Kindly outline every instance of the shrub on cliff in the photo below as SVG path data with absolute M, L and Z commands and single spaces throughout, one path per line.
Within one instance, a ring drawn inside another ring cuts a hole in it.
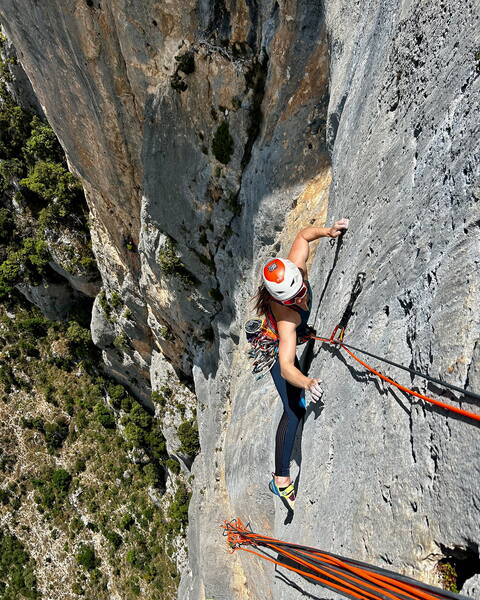
M 166 441 L 161 430 L 158 420 L 153 418 L 140 403 L 135 400 L 130 399 L 130 407 L 126 415 L 123 416 L 121 422 L 124 427 L 124 435 L 131 446 L 143 449 L 149 458 L 154 464 L 158 471 L 158 466 L 168 459 L 168 454 L 166 448 Z
M 12 214 L 8 209 L 2 208 L 0 211 L 0 244 L 5 245 L 10 242 L 13 234 L 15 230 L 15 225 Z
M 0 266 L 0 299 L 11 293 L 15 285 L 23 281 L 38 285 L 41 281 L 46 269 L 50 257 L 47 245 L 43 240 L 30 238 L 23 239 L 23 246 L 18 250 L 10 249 L 5 260 Z
M 40 508 L 44 510 L 49 510 L 54 514 L 58 513 L 67 497 L 70 486 L 73 477 L 64 469 L 57 469 L 46 472 L 43 479 L 37 478 L 32 481 L 33 485 L 37 488 L 38 492 L 35 496 L 35 500 Z
M 116 385 L 110 384 L 107 389 L 108 395 L 113 407 L 117 409 L 121 409 L 127 411 L 131 409 L 132 404 L 132 400 L 123 386 L 118 384 Z
M 42 315 L 29 315 L 27 316 L 18 316 L 16 322 L 17 325 L 16 330 L 24 334 L 32 336 L 36 339 L 46 337 L 51 322 Z
M 34 600 L 40 597 L 36 585 L 33 564 L 30 557 L 22 545 L 16 537 L 5 533 L 0 532 L 0 598 L 7 600 L 12 600 L 16 598 L 25 598 L 30 600 Z
M 178 427 L 177 434 L 181 443 L 179 450 L 180 453 L 193 457 L 197 455 L 200 449 L 200 447 L 197 422 L 195 418 L 188 421 L 185 421 Z
M 184 483 L 179 483 L 179 484 L 168 510 L 168 516 L 169 520 L 167 529 L 170 534 L 178 534 L 185 530 L 188 523 L 188 511 L 191 495 Z
M 121 535 L 114 531 L 103 531 L 104 535 L 111 545 L 115 550 L 119 548 L 121 545 L 123 541 L 123 539 Z
M 216 159 L 223 164 L 228 164 L 232 155 L 234 147 L 234 142 L 229 131 L 229 126 L 227 121 L 223 121 L 216 130 L 212 143 L 212 150 Z
M 16 104 L 5 85 L 0 71 L 0 191 L 6 198 L 14 196 L 24 219 L 21 231 L 14 237 L 11 231 L 9 237 L 2 224 L 6 216 L 0 217 L 0 243 L 18 247 L 24 235 L 29 235 L 31 229 L 37 230 L 37 237 L 43 238 L 46 229 L 54 230 L 62 226 L 74 234 L 79 244 L 76 249 L 77 256 L 70 256 L 67 251 L 72 249 L 66 244 L 62 248 L 66 258 L 71 257 L 66 263 L 66 270 L 81 271 L 96 275 L 96 264 L 88 242 L 89 233 L 86 215 L 86 205 L 81 184 L 75 176 L 67 170 L 63 151 L 53 131 L 48 124 Z M 12 279 L 12 264 L 5 267 L 0 287 L 0 298 L 12 292 L 13 284 L 5 279 Z M 6 258 L 5 249 L 0 255 L 0 265 Z M 38 284 L 47 273 L 41 273 L 41 277 L 37 278 Z M 14 283 L 22 281 L 23 269 L 19 273 L 20 279 Z M 18 191 L 18 182 L 23 186 L 23 191 Z M 6 278 L 5 270 L 10 271 L 10 276 Z M 34 283 L 28 279 L 27 283 Z
M 0 159 L 20 158 L 22 149 L 30 134 L 30 126 L 32 115 L 16 104 L 7 89 L 3 82 L 0 82 Z
M 62 447 L 65 440 L 68 436 L 69 430 L 69 424 L 63 417 L 53 422 L 46 422 L 40 417 L 36 417 L 32 419 L 23 419 L 22 424 L 25 427 L 29 429 L 34 429 L 42 433 L 45 437 L 46 444 L 49 451 L 53 453 L 56 450 Z
M 79 213 L 79 207 L 83 207 L 83 194 L 82 187 L 78 179 L 61 164 L 43 160 L 36 163 L 28 176 L 20 181 L 21 184 L 34 193 L 48 206 L 48 212 L 43 212 L 39 218 L 40 225 L 46 225 L 60 221 L 70 215 Z
M 17 385 L 17 381 L 14 373 L 12 368 L 8 365 L 0 365 L 0 382 L 3 386 L 6 393 L 11 393 L 13 386 Z M 1 292 L 1 286 L 0 288 L 0 294 Z
M 157 404 L 162 408 L 167 407 L 171 401 L 174 395 L 174 393 L 172 389 L 166 385 L 163 385 L 160 390 L 152 392 L 151 397 L 152 401 Z
M 115 417 L 112 412 L 103 402 L 100 402 L 95 405 L 94 411 L 96 419 L 100 425 L 107 429 L 114 429 L 116 425 Z
M 51 161 L 59 163 L 64 163 L 65 159 L 63 151 L 54 132 L 49 125 L 41 121 L 39 117 L 34 116 L 31 122 L 31 133 L 24 146 L 23 153 L 26 159 L 31 165 L 38 161 Z
M 162 273 L 166 275 L 176 275 L 186 286 L 190 286 L 198 284 L 198 280 L 196 278 L 184 265 L 176 253 L 175 248 L 175 243 L 173 239 L 167 236 L 165 241 L 158 253 L 158 260 Z
M 92 342 L 90 330 L 81 326 L 77 321 L 71 321 L 65 333 L 66 337 L 75 349 L 88 349 L 92 346 Z
M 17 158 L 11 158 L 0 161 L 0 189 L 3 191 L 7 191 L 9 188 L 12 180 L 17 180 L 24 176 L 26 170 L 25 166 L 23 162 Z
M 76 556 L 77 563 L 84 568 L 89 571 L 93 570 L 99 565 L 99 561 L 96 556 L 93 546 L 87 545 L 82 545 L 79 550 Z

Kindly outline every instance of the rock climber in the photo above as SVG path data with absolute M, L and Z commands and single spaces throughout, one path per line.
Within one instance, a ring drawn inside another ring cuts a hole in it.
M 318 378 L 309 377 L 301 372 L 296 353 L 297 341 L 307 334 L 307 324 L 312 304 L 312 295 L 307 273 L 306 265 L 309 255 L 309 243 L 323 237 L 337 238 L 349 227 L 348 219 L 343 218 L 329 228 L 315 227 L 308 227 L 299 231 L 292 245 L 287 259 L 279 258 L 269 259 L 263 269 L 262 282 L 254 298 L 255 308 L 259 316 L 264 316 L 272 325 L 279 337 L 278 354 L 271 370 L 274 383 L 282 401 L 284 410 L 277 428 L 275 443 L 275 472 L 269 486 L 271 491 L 280 497 L 289 510 L 294 509 L 295 495 L 294 484 L 290 476 L 290 461 L 297 429 L 306 412 L 305 390 L 309 391 L 312 400 L 316 402 L 323 394 Z

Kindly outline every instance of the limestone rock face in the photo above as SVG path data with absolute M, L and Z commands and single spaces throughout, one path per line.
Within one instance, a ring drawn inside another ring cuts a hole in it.
M 79 295 L 65 282 L 51 283 L 39 285 L 18 284 L 17 288 L 27 299 L 30 302 L 39 308 L 46 317 L 51 320 L 64 320 L 68 315 L 71 309 L 79 299 Z
M 464 585 L 463 592 L 467 595 L 473 598 L 478 597 L 480 590 L 480 575 L 475 575 L 467 580 Z
M 7 86 L 9 91 L 12 95 L 17 103 L 25 109 L 39 115 L 44 118 L 43 110 L 36 96 L 29 79 L 21 65 L 18 61 L 16 50 L 12 43 L 6 37 L 2 50 L 3 58 L 8 61 L 8 69 L 11 75 L 12 81 L 7 82 Z
M 309 272 L 314 294 L 311 324 L 327 336 L 342 316 L 358 273 L 365 273 L 365 282 L 347 329 L 348 342 L 478 392 L 480 388 L 479 351 L 479 108 L 478 9 L 474 3 L 349 2 L 336 0 L 323 5 L 305 0 L 256 3 L 225 2 L 129 3 L 112 0 L 73 3 L 0 0 L 0 17 L 48 118 L 84 184 L 91 213 L 93 247 L 102 276 L 104 297 L 95 301 L 91 327 L 111 372 L 148 403 L 151 391 L 180 375 L 196 393 L 201 452 L 191 468 L 195 477 L 188 536 L 190 557 L 178 594 L 180 600 L 332 598 L 336 595 L 289 575 L 288 580 L 251 555 L 227 554 L 218 524 L 237 515 L 261 532 L 357 558 L 438 583 L 435 567 L 439 559 L 461 549 L 479 555 L 479 430 L 474 424 L 383 386 L 345 354 L 316 345 L 310 374 L 324 379 L 324 406 L 309 406 L 301 440 L 295 450 L 295 475 L 300 471 L 298 504 L 292 524 L 267 488 L 281 406 L 269 376 L 255 382 L 246 359 L 242 322 L 252 314 L 248 301 L 258 285 L 258 268 L 265 257 L 286 253 L 299 227 L 349 216 L 352 227 L 341 242 L 320 241 Z M 433 395 L 443 391 L 389 368 L 392 377 Z M 171 420 L 166 426 L 170 451 L 178 449 Z M 479 407 L 464 397 L 462 407 L 478 413 Z M 445 393 L 442 399 L 458 404 L 458 396 Z

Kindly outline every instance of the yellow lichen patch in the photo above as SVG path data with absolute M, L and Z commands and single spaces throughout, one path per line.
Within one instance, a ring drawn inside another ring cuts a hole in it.
M 328 194 L 331 181 L 331 169 L 326 159 L 319 173 L 309 181 L 306 184 L 303 190 L 298 197 L 293 199 L 293 207 L 288 216 L 282 234 L 283 243 L 281 249 L 280 254 L 286 254 L 294 240 L 296 233 L 301 229 L 308 226 L 314 226 L 323 227 L 325 224 L 328 206 Z M 309 267 L 313 259 L 318 242 L 315 242 L 310 245 L 310 257 L 308 263 Z
M 93 13 L 86 3 L 76 3 L 73 9 L 74 16 L 78 21 L 80 25 L 76 31 L 79 38 L 80 46 L 83 51 L 85 59 L 89 61 L 98 60 L 102 49 L 102 42 L 106 35 L 110 36 L 111 32 L 104 31 L 102 36 L 100 35 L 97 15 Z
M 150 357 L 151 353 L 151 347 L 150 343 L 143 341 L 139 339 L 131 339 L 131 343 L 133 347 L 144 359 Z M 148 381 L 149 374 L 150 373 L 146 372 L 146 377 Z
M 160 30 L 168 35 L 173 35 L 175 28 L 175 16 L 171 14 L 164 12 L 160 12 L 158 18 L 160 25 Z
M 247 580 L 242 566 L 238 560 L 236 560 L 233 567 L 231 574 L 232 578 L 232 587 L 236 594 L 238 594 L 237 598 L 246 600 L 252 597 L 249 592 L 246 584 Z

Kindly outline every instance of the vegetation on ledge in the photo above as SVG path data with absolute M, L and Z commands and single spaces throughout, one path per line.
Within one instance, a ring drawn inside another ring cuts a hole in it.
M 3 600 L 17 600 L 21 598 L 32 600 L 40 598 L 36 585 L 33 562 L 23 546 L 16 537 L 0 531 L 0 598 Z
M 212 143 L 212 151 L 216 159 L 223 164 L 228 164 L 233 153 L 234 147 L 234 141 L 230 134 L 228 122 L 224 120 L 217 129 L 214 135 Z
M 199 283 L 197 279 L 185 266 L 176 253 L 175 244 L 174 240 L 168 236 L 166 236 L 165 242 L 160 250 L 159 250 L 157 259 L 163 274 L 169 276 L 175 276 L 180 279 L 185 286 L 195 286 Z
M 0 80 L 0 298 L 4 298 L 21 282 L 37 285 L 52 275 L 47 263 L 52 259 L 68 272 L 90 278 L 97 278 L 96 262 L 92 252 L 88 224 L 88 213 L 82 187 L 78 179 L 68 170 L 63 151 L 52 129 L 38 117 L 18 106 L 7 89 L 4 78 Z

